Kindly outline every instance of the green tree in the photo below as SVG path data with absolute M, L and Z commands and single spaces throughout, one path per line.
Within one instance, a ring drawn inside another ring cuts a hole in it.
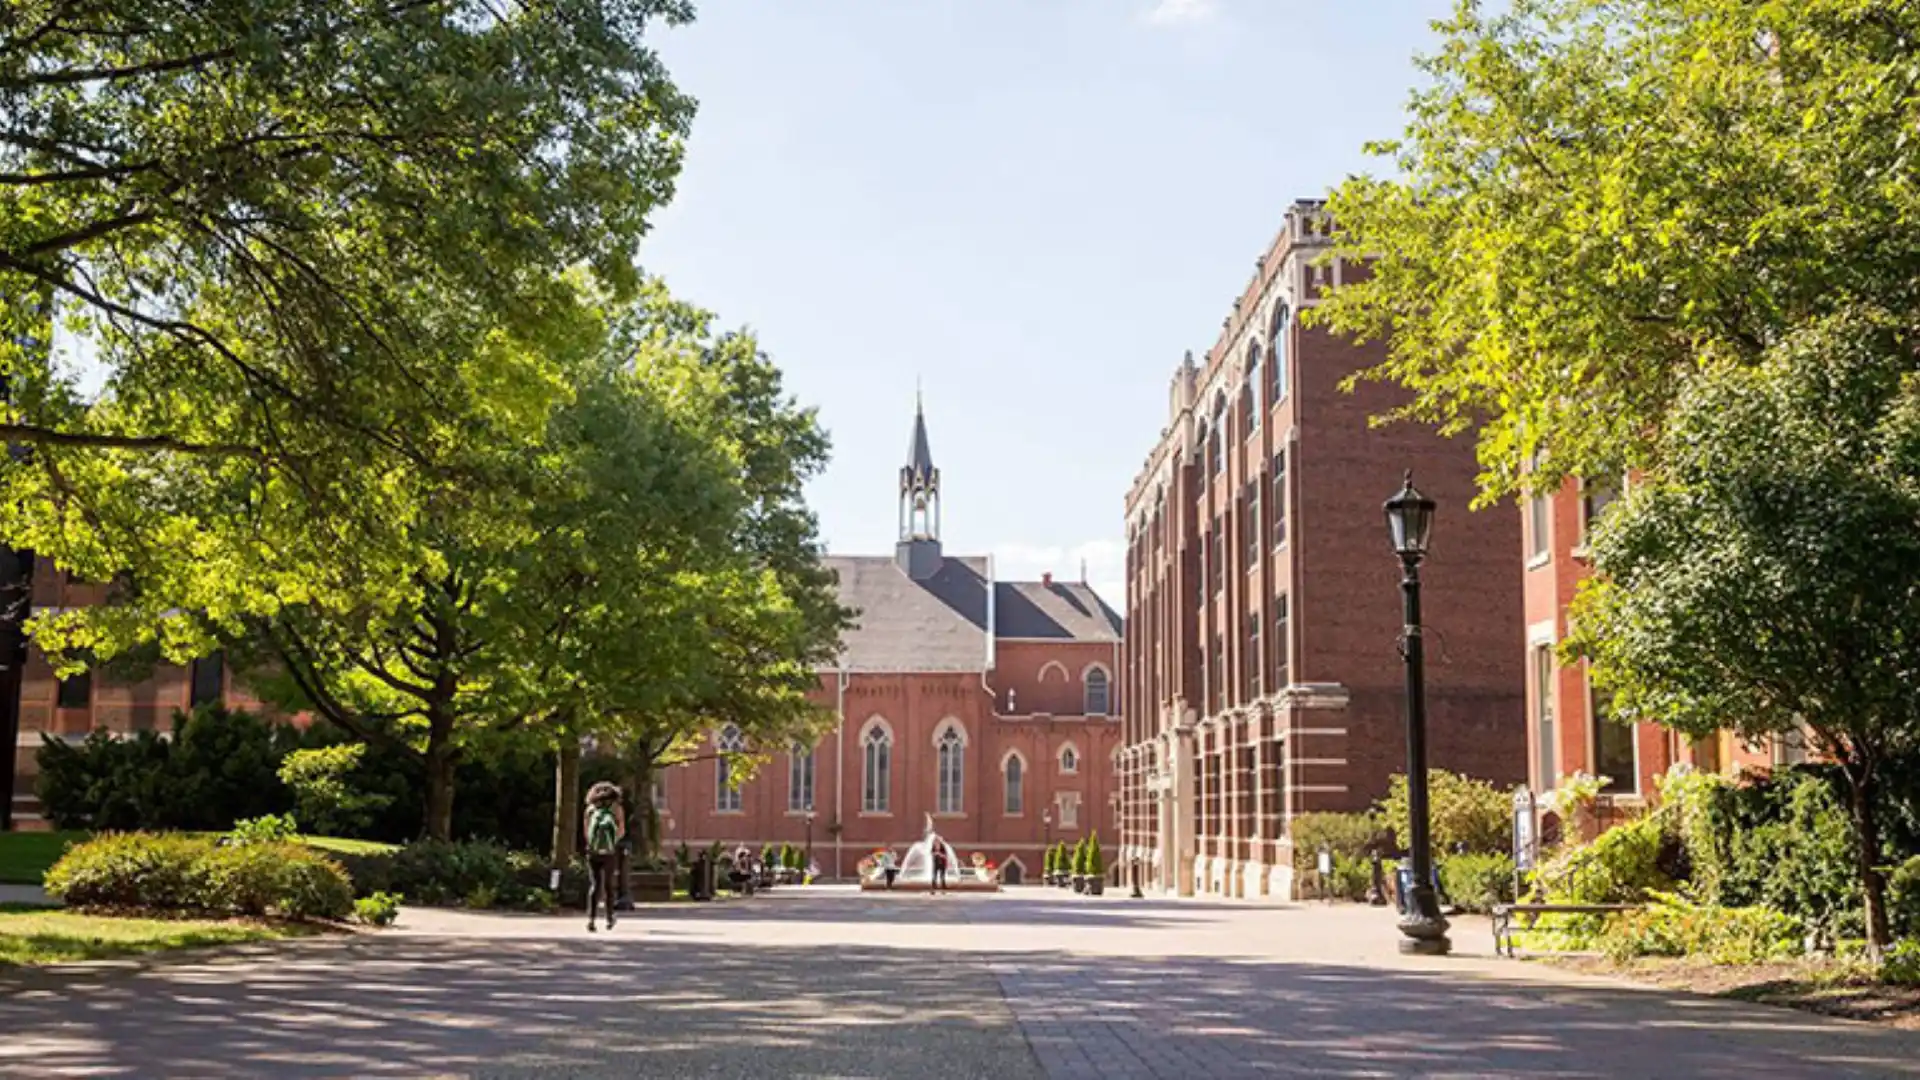
M 1330 198 L 1339 256 L 1371 263 L 1302 318 L 1345 334 L 1386 341 L 1387 360 L 1364 377 L 1391 380 L 1411 391 L 1398 414 L 1477 436 L 1486 499 L 1570 474 L 1604 478 L 1644 464 L 1666 410 L 1701 365 L 1754 363 L 1789 329 L 1857 303 L 1910 312 L 1920 297 L 1920 232 L 1911 228 L 1920 175 L 1911 165 L 1909 121 L 1920 104 L 1911 43 L 1920 39 L 1920 7 L 1855 0 L 1514 0 L 1492 15 L 1474 0 L 1461 0 L 1420 65 L 1429 79 L 1413 97 L 1403 137 L 1371 147 L 1390 165 L 1390 176 L 1350 178 Z
M 1890 940 L 1876 808 L 1883 769 L 1920 743 L 1920 448 L 1920 386 L 1907 321 L 1843 315 L 1789 336 L 1756 366 L 1722 362 L 1685 389 L 1660 437 L 1661 475 L 1632 489 L 1599 526 L 1593 544 L 1596 576 L 1581 588 L 1572 611 L 1569 657 L 1584 656 L 1621 715 L 1649 719 L 1698 735 L 1727 726 L 1752 741 L 1800 732 L 1845 775 L 1868 938 L 1876 951 Z
M 390 611 L 421 586 L 416 524 L 438 500 L 484 488 L 469 458 L 489 438 L 539 432 L 565 394 L 544 345 L 576 317 L 582 281 L 559 272 L 583 266 L 617 298 L 634 291 L 633 259 L 650 213 L 670 196 L 692 107 L 642 41 L 648 27 L 689 17 L 678 0 L 542 0 L 532 3 L 255 0 L 21 0 L 0 13 L 0 85 L 12 118 L 0 136 L 0 355 L 8 406 L 0 437 L 34 452 L 0 462 L 0 542 L 33 549 L 95 580 L 117 580 L 131 610 L 206 612 L 212 625 L 314 604 L 347 607 L 342 591 Z M 164 617 L 142 631 L 176 660 L 210 645 L 207 621 Z M 48 643 L 73 663 L 96 635 L 105 652 L 128 645 L 125 629 L 89 629 L 55 627 Z M 88 384 L 49 345 L 57 326 L 90 344 Z M 344 582 L 334 563 L 351 550 L 365 573 Z

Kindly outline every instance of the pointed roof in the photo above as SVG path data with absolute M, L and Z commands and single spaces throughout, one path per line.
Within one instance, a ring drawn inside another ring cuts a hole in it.
M 931 476 L 934 470 L 922 405 L 918 394 L 916 394 L 916 411 L 908 461 L 906 468 L 911 475 L 923 478 Z

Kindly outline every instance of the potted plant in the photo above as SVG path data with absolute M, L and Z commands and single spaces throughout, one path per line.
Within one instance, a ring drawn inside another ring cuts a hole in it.
M 1086 837 L 1082 837 L 1076 844 L 1073 850 L 1071 866 L 1072 876 L 1072 887 L 1074 892 L 1083 894 L 1087 891 L 1086 874 L 1088 846 Z
M 671 902 L 673 893 L 675 874 L 671 865 L 656 857 L 636 858 L 629 875 L 629 887 L 632 898 L 636 903 L 661 902 Z
M 1097 831 L 1088 837 L 1085 872 L 1087 893 L 1097 896 L 1103 895 L 1105 882 L 1105 866 L 1099 843 Z
M 1065 888 L 1069 881 L 1069 872 L 1065 842 L 1061 841 L 1056 843 L 1049 851 L 1051 863 L 1050 883 L 1057 888 Z

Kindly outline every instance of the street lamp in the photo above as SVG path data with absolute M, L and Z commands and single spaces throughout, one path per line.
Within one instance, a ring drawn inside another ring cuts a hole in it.
M 1441 914 L 1433 884 L 1426 749 L 1423 650 L 1418 566 L 1427 554 L 1436 504 L 1413 488 L 1410 469 L 1405 474 L 1403 488 L 1384 504 L 1392 545 L 1402 564 L 1403 620 L 1403 655 L 1406 666 L 1407 702 L 1408 788 L 1410 827 L 1411 880 L 1399 927 L 1404 936 L 1399 945 L 1402 954 L 1441 955 L 1449 953 L 1448 922 Z

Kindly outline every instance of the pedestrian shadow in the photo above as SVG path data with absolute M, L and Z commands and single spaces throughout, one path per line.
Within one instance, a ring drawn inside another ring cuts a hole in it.
M 1748 1080 L 1920 1073 L 1920 1036 L 1667 991 L 1507 982 L 1438 971 L 1391 971 L 1336 964 L 1076 955 L 1065 951 L 967 952 L 841 944 L 801 947 L 618 936 L 588 938 L 447 938 L 365 935 L 125 972 L 81 967 L 35 972 L 0 984 L 0 1073 L 140 1076 L 623 1075 L 658 1077 L 705 1075 L 888 1077 L 1124 1075 L 1179 1077 L 1436 1075 L 1502 1077 L 1666 1076 Z

